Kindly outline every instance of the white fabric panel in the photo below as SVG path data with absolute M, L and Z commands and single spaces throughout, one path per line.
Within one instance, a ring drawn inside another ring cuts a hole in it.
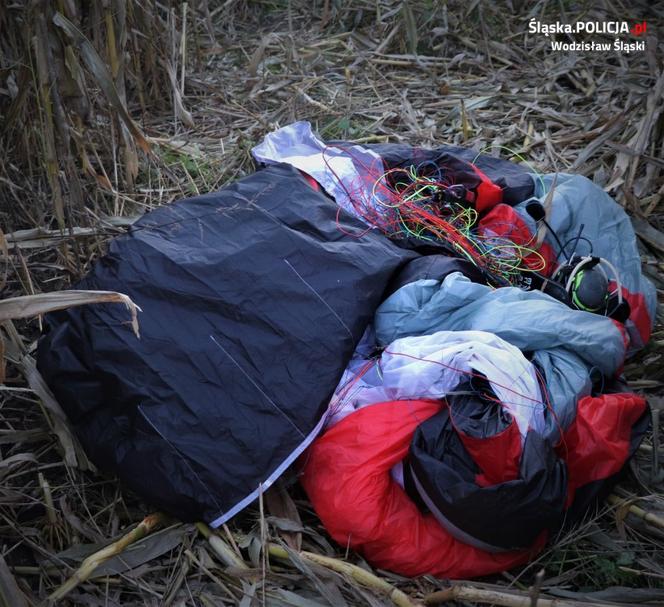
M 486 376 L 496 395 L 516 421 L 523 440 L 529 428 L 544 432 L 544 405 L 534 366 L 527 360 L 519 349 L 491 333 L 480 331 L 440 331 L 435 334 L 397 339 L 386 348 L 378 361 L 369 361 L 360 355 L 351 360 L 332 399 L 328 426 L 333 425 L 358 408 L 384 401 L 415 399 L 439 399 L 454 391 L 460 382 L 476 371 Z M 366 349 L 367 334 L 357 349 Z
M 375 153 L 358 145 L 346 145 L 342 148 L 321 141 L 313 132 L 310 123 L 306 121 L 299 121 L 268 134 L 263 141 L 252 149 L 252 154 L 256 161 L 266 164 L 287 163 L 313 177 L 336 202 L 340 206 L 358 218 L 348 195 L 349 191 L 353 197 L 368 203 L 372 195 L 367 175 L 375 174 L 376 179 L 384 172 L 382 159 Z

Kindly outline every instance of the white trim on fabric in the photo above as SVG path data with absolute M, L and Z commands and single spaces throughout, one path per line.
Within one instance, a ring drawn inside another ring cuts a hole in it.
M 294 450 L 257 489 L 252 492 L 230 509 L 216 518 L 212 521 L 208 523 L 212 528 L 217 528 L 226 522 L 258 498 L 261 492 L 266 491 L 302 453 L 319 433 L 322 429 L 328 416 L 327 410 L 322 416 L 320 420 L 315 427 Z

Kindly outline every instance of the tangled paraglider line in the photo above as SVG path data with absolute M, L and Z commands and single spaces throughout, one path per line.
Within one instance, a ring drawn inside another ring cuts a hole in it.
M 393 240 L 411 239 L 426 244 L 442 246 L 454 255 L 467 260 L 484 272 L 495 286 L 519 286 L 523 273 L 546 273 L 547 261 L 538 249 L 535 235 L 524 245 L 481 226 L 480 215 L 466 195 L 465 188 L 455 183 L 451 176 L 453 172 L 431 160 L 401 168 L 384 169 L 381 161 L 369 164 L 349 147 L 343 146 L 343 152 L 350 156 L 362 176 L 355 179 L 343 179 L 335 169 L 333 161 L 323 151 L 323 158 L 328 169 L 345 193 L 356 216 L 362 219 L 368 228 L 356 233 L 350 233 L 337 222 L 340 230 L 346 235 L 360 237 L 375 228 Z M 543 407 L 553 419 L 559 430 L 559 440 L 563 442 L 562 429 L 549 399 L 547 387 L 540 372 L 536 371 L 542 399 L 533 399 L 509 386 L 502 387 L 531 402 L 519 406 Z M 380 369 L 379 360 L 373 359 L 368 361 L 342 388 L 330 408 L 332 413 L 353 397 L 358 388 L 357 383 L 375 364 Z M 470 378 L 482 376 L 471 370 L 458 369 L 439 361 L 418 359 L 422 362 L 441 365 Z M 511 234 L 510 227 L 493 222 L 493 229 L 504 227 L 506 234 Z M 545 191 L 543 180 L 532 167 L 528 164 Z M 483 393 L 484 398 L 497 400 L 494 394 Z M 329 151 L 342 149 L 337 145 L 329 145 Z M 409 356 L 398 351 L 392 355 Z M 481 151 L 470 164 L 474 164 Z M 511 152 L 524 162 L 523 158 Z
M 357 165 L 361 166 L 364 177 L 358 178 L 359 183 L 348 183 L 339 176 L 329 160 L 323 155 L 328 168 L 345 192 L 356 215 L 368 225 L 368 230 L 377 229 L 392 239 L 413 239 L 426 244 L 444 246 L 456 255 L 467 260 L 490 276 L 498 286 L 518 285 L 523 273 L 540 273 L 545 271 L 547 263 L 535 246 L 534 238 L 523 245 L 481 227 L 477 210 L 467 201 L 465 188 L 454 183 L 446 174 L 444 168 L 430 161 L 404 168 L 395 168 L 384 171 L 368 166 L 350 150 L 344 149 Z

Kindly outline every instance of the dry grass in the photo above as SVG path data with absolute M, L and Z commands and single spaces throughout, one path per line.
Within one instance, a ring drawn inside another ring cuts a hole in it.
M 656 40 L 664 9 L 651 2 L 541 0 L 494 3 L 427 0 L 245 0 L 173 2 L 48 0 L 3 5 L 0 9 L 0 214 L 1 280 L 5 298 L 37 294 L 62 289 L 83 274 L 108 241 L 146 210 L 187 195 L 209 191 L 252 170 L 249 150 L 269 130 L 299 119 L 310 119 L 324 137 L 419 144 L 456 143 L 509 155 L 505 147 L 524 156 L 539 171 L 572 171 L 590 177 L 617 198 L 633 216 L 642 242 L 644 268 L 662 294 L 664 257 L 663 45 Z M 1 324 L 7 367 L 0 393 L 0 605 L 40 604 L 71 577 L 64 603 L 91 605 L 369 605 L 447 600 L 531 605 L 538 592 L 574 601 L 664 602 L 663 476 L 659 464 L 659 418 L 613 498 L 577 529 L 551 542 L 546 552 L 532 565 L 442 595 L 443 582 L 431 579 L 409 580 L 371 569 L 357 556 L 331 544 L 297 485 L 281 485 L 218 534 L 156 516 L 161 529 L 145 536 L 150 508 L 112 479 L 95 472 L 71 437 L 60 408 L 34 371 L 33 355 L 40 319 Z M 648 20 L 651 35 L 645 53 L 551 53 L 547 38 L 526 35 L 531 16 L 548 23 L 581 17 L 587 20 Z M 625 369 L 634 389 L 646 393 L 658 412 L 664 377 L 664 331 L 660 316 L 651 344 Z M 141 539 L 125 548 L 125 539 L 105 551 L 106 562 L 87 556 L 128 533 Z

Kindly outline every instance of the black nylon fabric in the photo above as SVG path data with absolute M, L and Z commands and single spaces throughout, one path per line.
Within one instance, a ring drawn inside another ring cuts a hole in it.
M 523 448 L 518 479 L 482 488 L 474 479 L 481 471 L 465 448 L 456 430 L 481 438 L 497 434 L 506 428 L 510 421 L 496 404 L 466 394 L 448 397 L 448 406 L 418 426 L 413 437 L 409 453 L 404 466 L 405 489 L 422 510 L 426 510 L 416 479 L 425 494 L 446 520 L 441 522 L 455 536 L 458 529 L 466 536 L 460 539 L 498 550 L 522 549 L 531 546 L 542 531 L 559 525 L 562 520 L 567 490 L 567 473 L 565 464 L 557 458 L 551 446 L 536 432 L 527 432 Z
M 484 375 L 475 371 L 475 375 L 466 382 L 461 383 L 454 394 L 448 396 L 447 401 L 450 407 L 451 422 L 456 430 L 470 437 L 484 439 L 497 435 L 506 430 L 514 422 L 511 414 L 503 406 L 496 406 L 497 398 L 489 382 Z
M 38 354 L 38 368 L 64 408 L 90 458 L 103 469 L 117 473 L 124 482 L 151 503 L 183 519 L 214 521 L 256 490 L 317 426 L 339 379 L 395 270 L 417 254 L 400 248 L 373 231 L 357 237 L 365 229 L 359 221 L 340 211 L 326 196 L 313 190 L 293 167 L 280 165 L 269 167 L 216 192 L 158 208 L 137 222 L 129 234 L 112 241 L 109 252 L 75 288 L 119 291 L 130 296 L 143 310 L 139 317 L 141 336 L 138 340 L 127 325 L 128 310 L 116 304 L 84 306 L 48 315 Z
M 468 165 L 472 163 L 503 191 L 503 202 L 510 205 L 516 205 L 534 195 L 534 183 L 527 170 L 521 166 L 510 161 L 483 154 L 478 154 L 473 150 L 451 145 L 446 145 L 431 149 L 416 148 L 405 144 L 374 144 L 365 146 L 381 156 L 387 169 L 398 168 L 406 168 L 414 164 L 431 163 L 448 171 L 453 169 L 455 181 L 473 190 L 481 180 Z
M 420 257 L 410 262 L 401 269 L 390 282 L 387 289 L 386 297 L 394 293 L 407 284 L 421 279 L 434 279 L 442 282 L 448 275 L 454 272 L 460 272 L 473 282 L 486 284 L 487 280 L 479 268 L 466 260 L 439 254 L 433 254 Z

